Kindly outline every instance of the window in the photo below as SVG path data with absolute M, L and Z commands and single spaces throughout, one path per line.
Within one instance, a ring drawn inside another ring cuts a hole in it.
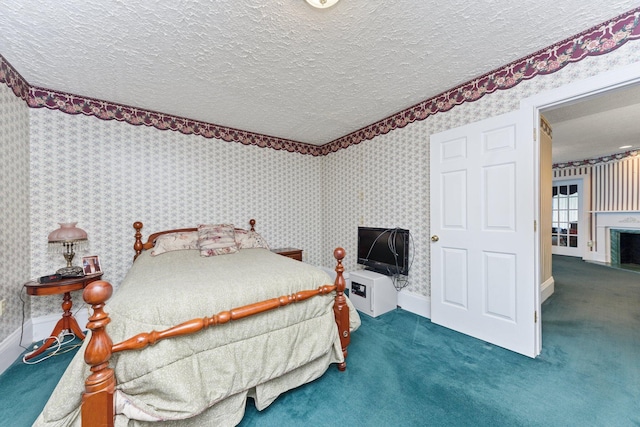
M 555 246 L 577 248 L 578 244 L 579 196 L 578 185 L 575 184 L 571 185 L 553 185 L 553 191 L 552 214 L 552 245 Z

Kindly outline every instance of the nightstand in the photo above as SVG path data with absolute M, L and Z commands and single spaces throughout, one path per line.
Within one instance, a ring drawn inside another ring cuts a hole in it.
M 102 277 L 102 273 L 98 273 L 75 278 L 69 278 L 54 282 L 42 284 L 34 281 L 26 282 L 24 286 L 28 295 L 36 296 L 64 294 L 62 306 L 63 312 L 62 318 L 58 321 L 49 337 L 56 337 L 63 331 L 68 330 L 83 340 L 85 336 L 82 330 L 79 326 L 71 311 L 72 305 L 71 292 L 84 289 L 91 282 L 98 280 Z M 49 338 L 39 349 L 25 357 L 26 361 L 42 353 L 55 342 L 55 338 Z
M 302 252 L 304 252 L 300 249 L 292 248 L 279 248 L 275 249 L 272 249 L 271 251 L 278 254 L 300 261 L 302 261 Z

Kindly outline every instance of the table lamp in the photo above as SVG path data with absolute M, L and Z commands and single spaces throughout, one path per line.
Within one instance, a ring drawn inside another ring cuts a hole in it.
M 84 275 L 82 267 L 71 265 L 75 254 L 74 249 L 79 250 L 84 250 L 88 246 L 87 233 L 83 230 L 76 227 L 77 222 L 70 223 L 59 223 L 60 227 L 49 234 L 48 239 L 50 252 L 58 253 L 62 253 L 67 262 L 67 266 L 56 271 L 56 273 L 66 277 L 78 277 Z

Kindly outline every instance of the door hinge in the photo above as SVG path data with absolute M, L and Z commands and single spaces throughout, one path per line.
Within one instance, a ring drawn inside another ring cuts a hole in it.
M 537 323 L 537 311 L 534 311 L 534 323 Z
M 537 230 L 537 222 L 538 221 L 534 220 L 534 232 L 538 231 Z
M 537 139 L 537 129 L 535 128 L 533 128 L 533 140 L 536 141 Z

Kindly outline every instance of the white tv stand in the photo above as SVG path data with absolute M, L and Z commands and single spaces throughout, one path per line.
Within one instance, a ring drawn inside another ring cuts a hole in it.
M 350 271 L 350 281 L 349 298 L 357 310 L 370 316 L 375 317 L 397 308 L 397 292 L 390 277 L 374 272 L 366 270 Z

